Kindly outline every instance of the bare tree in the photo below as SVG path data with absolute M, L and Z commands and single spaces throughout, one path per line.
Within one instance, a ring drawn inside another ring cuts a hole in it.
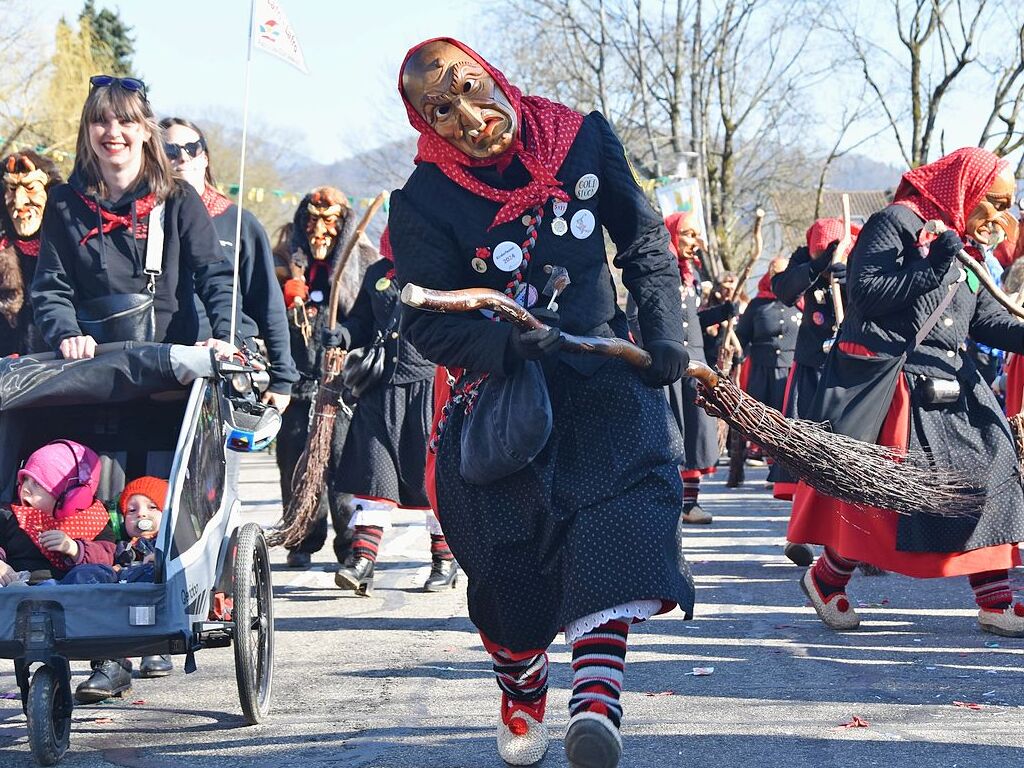
M 889 0 L 884 22 L 895 30 L 899 45 L 891 51 L 884 43 L 871 40 L 864 31 L 871 27 L 845 10 L 836 12 L 837 30 L 852 53 L 865 81 L 878 100 L 879 107 L 907 165 L 913 167 L 928 162 L 934 134 L 944 99 L 954 84 L 977 58 L 977 32 L 991 17 L 988 0 Z M 870 12 L 877 13 L 876 5 L 870 4 Z M 893 77 L 895 72 L 903 82 Z

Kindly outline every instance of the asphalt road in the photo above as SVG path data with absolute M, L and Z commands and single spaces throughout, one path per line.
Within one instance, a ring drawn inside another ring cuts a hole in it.
M 800 571 L 780 555 L 788 508 L 764 491 L 764 470 L 754 470 L 746 488 L 727 492 L 721 480 L 708 482 L 701 502 L 716 515 L 713 526 L 687 529 L 686 544 L 699 588 L 696 619 L 687 623 L 677 611 L 631 632 L 624 698 L 624 768 L 659 766 L 812 766 L 932 768 L 1019 766 L 1024 756 L 1024 640 L 1006 640 L 979 632 L 966 579 L 917 582 L 897 576 L 855 577 L 849 593 L 865 619 L 858 633 L 834 634 L 819 623 L 796 584 Z M 71 767 L 197 768 L 208 766 L 391 768 L 500 768 L 493 736 L 498 697 L 486 657 L 466 615 L 464 587 L 438 596 L 418 591 L 428 569 L 427 536 L 420 513 L 401 513 L 386 538 L 373 598 L 340 593 L 333 583 L 328 545 L 307 572 L 285 569 L 282 552 L 275 552 L 276 657 L 274 711 L 264 725 L 246 728 L 240 714 L 230 648 L 197 653 L 198 671 L 186 677 L 179 668 L 166 680 L 139 680 L 123 700 L 75 709 L 71 749 L 62 764 Z M 32 766 L 27 740 L 10 662 L 0 663 L 0 767 Z M 270 456 L 247 460 L 242 471 L 245 517 L 269 525 L 279 513 L 276 470 Z M 553 645 L 549 720 L 553 736 L 544 768 L 566 767 L 562 749 L 570 675 L 567 648 Z M 86 664 L 75 664 L 75 685 L 87 674 Z M 711 675 L 693 676 L 693 667 L 714 667 Z M 844 728 L 857 715 L 868 727 Z

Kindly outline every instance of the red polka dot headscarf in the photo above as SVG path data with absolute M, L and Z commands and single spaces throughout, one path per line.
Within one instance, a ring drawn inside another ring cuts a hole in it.
M 812 256 L 823 252 L 834 242 L 840 241 L 845 233 L 843 218 L 823 218 L 815 221 L 806 232 L 806 239 L 808 248 Z M 860 227 L 851 223 L 852 246 L 860 232 Z
M 568 201 L 569 197 L 555 176 L 570 149 L 583 120 L 583 115 L 563 105 L 536 96 L 522 96 L 521 91 L 509 83 L 503 74 L 466 45 L 452 38 L 440 37 L 422 42 L 409 50 L 399 71 L 399 90 L 411 124 L 420 134 L 415 162 L 432 162 L 450 179 L 461 187 L 483 198 L 503 204 L 492 223 L 491 228 L 510 221 L 551 199 Z M 407 99 L 402 87 L 401 76 L 411 56 L 424 46 L 437 41 L 446 42 L 464 51 L 487 71 L 506 95 L 518 118 L 519 129 L 509 149 L 498 158 L 473 158 L 462 152 L 436 133 Z M 512 190 L 497 189 L 475 178 L 465 168 L 507 164 L 517 157 L 530 174 L 531 180 L 525 186 Z
M 925 220 L 939 219 L 962 237 L 966 237 L 965 227 L 968 216 L 988 192 L 997 177 L 1008 165 L 1007 161 L 986 150 L 975 147 L 960 148 L 934 162 L 909 171 L 904 174 L 892 202 L 908 207 Z

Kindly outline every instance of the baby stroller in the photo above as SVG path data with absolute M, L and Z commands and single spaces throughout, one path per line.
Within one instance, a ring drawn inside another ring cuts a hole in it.
M 276 433 L 275 412 L 257 404 L 253 369 L 244 364 L 215 361 L 208 349 L 168 345 L 122 343 L 102 346 L 95 359 L 68 361 L 45 355 L 0 360 L 0 478 L 7 478 L 0 499 L 14 499 L 17 468 L 32 451 L 56 438 L 76 439 L 101 455 L 102 469 L 98 499 L 115 500 L 129 477 L 156 475 L 169 478 L 167 504 L 156 541 L 155 583 L 20 586 L 0 588 L 0 657 L 14 660 L 32 753 L 39 765 L 54 765 L 68 749 L 73 702 L 68 661 L 166 654 L 185 654 L 185 673 L 195 670 L 195 650 L 233 645 L 238 692 L 245 720 L 256 725 L 270 709 L 274 649 L 272 587 L 269 554 L 261 528 L 256 523 L 239 524 L 240 501 L 225 476 L 239 457 L 230 450 L 253 450 L 266 445 Z

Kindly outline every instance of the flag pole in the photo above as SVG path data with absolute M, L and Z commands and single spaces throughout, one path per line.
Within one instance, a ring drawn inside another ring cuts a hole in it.
M 250 10 L 245 77 L 240 158 L 239 165 L 238 196 L 234 241 L 231 322 L 229 342 L 234 345 L 235 341 L 238 308 L 240 243 L 244 193 L 244 175 L 246 154 L 247 130 L 250 94 L 251 67 L 253 47 L 253 35 L 255 4 L 255 0 L 250 0 Z

